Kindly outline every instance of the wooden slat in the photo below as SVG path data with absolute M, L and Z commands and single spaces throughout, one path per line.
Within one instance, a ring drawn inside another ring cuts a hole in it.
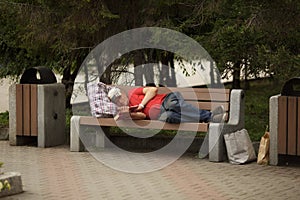
M 278 154 L 286 154 L 287 152 L 287 148 L 286 144 L 287 140 L 286 136 L 287 134 L 287 97 L 283 96 L 282 96 L 278 98 Z
M 23 88 L 21 84 L 16 84 L 16 135 L 21 136 L 23 135 L 23 103 L 22 97 L 23 95 Z
M 197 92 L 180 92 L 184 98 L 185 100 L 189 100 L 206 101 L 221 101 L 225 102 L 229 101 L 229 94 L 225 92 L 223 93 L 212 93 L 214 92 L 208 93 L 210 92 L 205 93 L 201 93 L 196 91 Z
M 135 128 L 150 129 L 148 128 L 154 129 L 175 130 L 195 131 L 202 132 L 207 132 L 208 128 L 208 124 L 206 123 L 190 123 L 172 124 L 163 122 L 156 120 L 137 120 L 133 121 L 129 120 L 121 120 L 116 122 L 113 118 L 96 118 L 88 116 L 84 117 L 80 117 L 80 124 L 82 125 L 97 126 L 115 126 L 122 127 Z
M 30 85 L 28 84 L 24 84 L 23 87 L 23 124 L 24 130 L 23 135 L 26 136 L 30 136 Z
M 298 104 L 297 109 L 297 155 L 300 156 L 300 99 L 298 96 L 297 101 Z
M 213 102 L 215 103 L 207 102 L 203 102 L 189 101 L 185 101 L 188 103 L 194 105 L 194 106 L 199 108 L 201 109 L 208 110 L 212 110 L 217 107 L 223 105 L 226 112 L 227 111 L 229 110 L 229 103 L 227 102 Z
M 30 113 L 30 126 L 31 132 L 30 130 L 31 136 L 36 136 L 38 135 L 37 112 L 37 85 L 33 84 L 31 84 L 30 87 L 31 100 L 30 102 L 31 106 Z
M 221 101 L 228 102 L 230 99 L 230 89 L 210 88 L 184 88 L 164 87 L 159 87 L 158 89 L 158 93 L 162 93 L 166 94 L 172 92 L 180 92 L 186 101 L 187 100 L 208 101 Z M 135 88 L 139 88 L 136 86 L 116 86 L 127 92 L 132 89 Z
M 288 113 L 287 111 L 288 117 L 288 135 L 287 139 L 288 155 L 296 155 L 296 116 L 297 112 L 296 111 L 297 107 L 296 103 L 296 97 L 288 97 Z

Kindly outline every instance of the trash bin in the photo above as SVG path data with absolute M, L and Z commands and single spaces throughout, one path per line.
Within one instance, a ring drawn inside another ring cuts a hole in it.
M 57 83 L 57 81 L 54 73 L 49 68 L 43 67 L 34 67 L 26 70 L 24 72 L 21 77 L 20 82 L 20 84 L 46 84 Z
M 20 79 L 20 84 L 15 84 L 10 86 L 9 97 L 10 100 L 9 105 L 9 124 L 10 122 L 9 131 L 9 139 L 11 145 L 24 145 L 36 141 L 39 147 L 47 147 L 59 145 L 64 143 L 66 138 L 65 129 L 65 88 L 63 84 L 57 82 L 55 75 L 49 68 L 43 67 L 34 67 L 25 70 Z
M 274 165 L 278 165 L 278 155 L 290 156 L 291 157 L 300 156 L 300 77 L 296 77 L 289 80 L 285 83 L 282 89 L 281 94 L 270 97 L 270 164 Z

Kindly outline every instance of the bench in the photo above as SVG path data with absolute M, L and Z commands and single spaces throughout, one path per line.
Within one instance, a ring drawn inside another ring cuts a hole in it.
M 228 89 L 206 88 L 174 88 L 158 87 L 158 93 L 167 93 L 176 91 L 180 92 L 186 101 L 202 109 L 211 110 L 218 106 L 223 105 L 227 114 L 226 121 L 223 123 L 191 123 L 171 124 L 156 120 L 151 120 L 150 128 L 155 129 L 159 128 L 165 130 L 179 130 L 188 131 L 207 132 L 208 137 L 207 137 L 210 151 L 209 152 L 209 161 L 219 162 L 224 160 L 225 150 L 225 145 L 223 135 L 224 134 L 236 131 L 244 128 L 244 94 L 243 90 L 234 89 L 232 90 Z M 149 129 L 149 120 L 133 120 L 134 123 L 128 123 L 128 120 L 120 120 L 116 122 L 113 118 L 97 118 L 90 116 L 78 116 L 74 115 L 71 119 L 70 142 L 70 151 L 78 152 L 85 150 L 79 136 L 83 133 L 83 128 L 90 127 L 109 127 L 113 126 L 135 128 L 142 128 Z M 101 147 L 105 146 L 104 137 L 97 134 L 98 137 L 96 143 Z M 132 87 L 126 86 L 117 86 L 126 91 L 132 89 Z

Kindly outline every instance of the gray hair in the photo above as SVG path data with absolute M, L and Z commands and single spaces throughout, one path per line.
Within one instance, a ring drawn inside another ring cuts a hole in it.
M 121 90 L 119 88 L 115 87 L 113 87 L 113 88 L 109 90 L 108 94 L 108 98 L 113 102 L 115 102 L 116 98 L 122 95 L 121 92 Z

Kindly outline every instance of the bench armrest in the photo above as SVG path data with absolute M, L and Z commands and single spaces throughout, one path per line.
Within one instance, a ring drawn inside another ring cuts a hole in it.
M 244 127 L 245 121 L 245 98 L 244 91 L 240 89 L 234 89 L 231 91 L 230 102 L 230 108 L 229 119 L 227 123 L 232 125 Z
M 234 89 L 231 91 L 230 102 L 230 109 L 229 118 L 228 122 L 224 123 L 210 123 L 209 127 L 208 136 L 209 143 L 208 147 L 209 155 L 209 160 L 214 162 L 218 162 L 223 161 L 225 156 L 226 156 L 224 140 L 223 136 L 224 134 L 234 132 L 243 129 L 245 126 L 245 104 L 244 91 L 239 89 Z

